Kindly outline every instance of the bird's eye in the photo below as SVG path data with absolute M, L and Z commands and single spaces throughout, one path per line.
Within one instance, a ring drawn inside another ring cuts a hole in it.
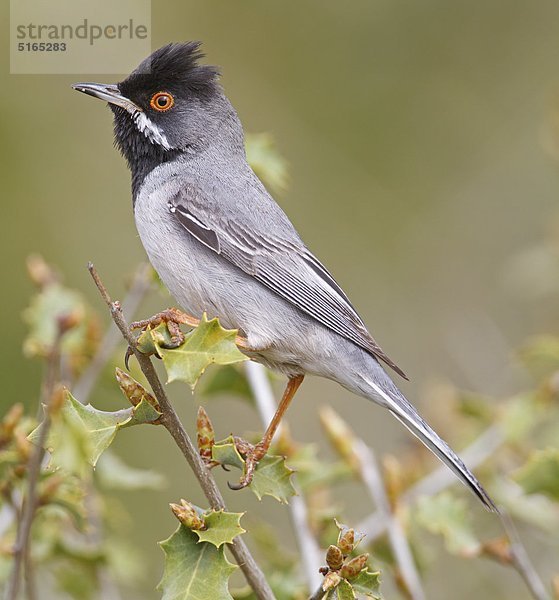
M 153 95 L 150 101 L 150 106 L 155 110 L 159 112 L 164 112 L 170 109 L 174 106 L 174 100 L 173 96 L 169 93 L 165 92 L 158 92 Z

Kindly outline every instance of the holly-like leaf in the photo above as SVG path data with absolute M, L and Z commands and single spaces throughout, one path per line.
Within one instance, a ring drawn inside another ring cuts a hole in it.
M 161 416 L 147 401 L 143 400 L 136 406 L 114 412 L 101 411 L 96 409 L 90 404 L 84 405 L 74 398 L 70 392 L 66 391 L 61 409 L 52 416 L 52 422 L 47 441 L 46 448 L 52 456 L 53 462 L 57 466 L 78 474 L 85 474 L 87 465 L 94 467 L 103 451 L 109 447 L 119 429 L 136 424 L 152 422 Z M 42 423 L 29 436 L 29 440 L 35 443 L 39 441 Z
M 30 305 L 23 313 L 23 317 L 29 328 L 29 332 L 23 347 L 24 353 L 28 356 L 48 357 L 57 337 L 61 321 L 65 322 L 68 327 L 61 340 L 61 352 L 64 356 L 67 365 L 75 376 L 87 365 L 96 350 L 100 335 L 100 329 L 98 320 L 79 293 L 65 287 L 57 282 L 53 282 L 43 288 L 33 299 Z
M 166 324 L 165 323 L 161 323 L 154 328 L 149 327 L 140 334 L 136 341 L 137 348 L 141 353 L 149 355 L 153 354 L 162 359 L 161 349 L 160 346 L 170 344 L 172 340 Z
M 163 592 L 163 600 L 200 600 L 204 598 L 210 598 L 214 600 L 233 600 L 228 590 L 228 579 L 237 567 L 229 562 L 224 555 L 224 547 L 216 548 L 213 544 L 206 542 L 199 542 L 197 535 L 181 524 L 170 538 L 160 543 L 165 555 L 165 565 L 163 577 L 157 588 Z
M 235 445 L 233 437 L 230 436 L 224 440 L 214 444 L 212 448 L 212 459 L 222 464 L 235 467 L 242 470 L 244 469 L 245 462 L 239 453 Z
M 327 596 L 327 600 L 355 600 L 356 597 L 352 586 L 346 579 L 342 579 L 338 585 L 333 589 L 328 592 Z
M 168 345 L 170 338 L 166 325 L 160 325 L 154 329 L 149 329 L 142 333 L 138 341 L 138 347 L 143 353 L 154 354 L 162 358 L 167 372 L 168 382 L 179 381 L 188 383 L 193 389 L 199 378 L 210 364 L 228 365 L 247 360 L 247 357 L 240 352 L 235 343 L 237 331 L 224 329 L 220 324 L 217 318 L 210 320 L 204 314 L 198 326 L 190 332 L 186 334 L 184 343 L 176 349 L 163 348 L 162 344 Z
M 280 456 L 266 455 L 257 465 L 252 481 L 248 487 L 255 493 L 260 501 L 264 495 L 272 496 L 282 503 L 287 503 L 289 497 L 295 495 L 295 490 L 291 481 L 292 470 L 285 465 L 285 458 Z M 214 445 L 212 449 L 212 459 L 219 463 L 236 467 L 243 471 L 245 464 L 235 445 L 233 438 L 229 437 L 225 440 Z
M 535 451 L 524 466 L 515 473 L 515 479 L 522 487 L 527 494 L 542 494 L 556 501 L 559 501 L 559 448 L 549 448 L 545 450 Z
M 288 504 L 288 498 L 296 494 L 295 490 L 291 481 L 291 477 L 293 470 L 286 466 L 284 457 L 280 456 L 266 455 L 259 463 L 250 487 L 259 500 L 266 495 L 272 496 L 282 503 Z
M 422 496 L 417 503 L 417 522 L 430 532 L 443 536 L 448 552 L 464 556 L 476 555 L 479 551 L 480 545 L 473 532 L 471 525 L 466 503 L 462 500 L 449 493 L 442 493 L 433 497 Z
M 366 596 L 375 600 L 382 600 L 382 595 L 380 591 L 380 572 L 371 572 L 364 568 L 359 574 L 351 583 L 352 586 L 355 592 Z
M 202 530 L 194 530 L 201 542 L 207 542 L 212 544 L 218 548 L 225 543 L 231 543 L 236 536 L 246 532 L 241 526 L 240 520 L 244 513 L 233 513 L 222 511 L 212 511 L 204 515 L 204 520 L 206 529 Z
M 147 398 L 143 397 L 139 403 L 131 409 L 131 419 L 125 423 L 122 424 L 121 427 L 127 427 L 135 425 L 147 423 L 150 424 L 156 424 L 162 415 L 150 402 Z

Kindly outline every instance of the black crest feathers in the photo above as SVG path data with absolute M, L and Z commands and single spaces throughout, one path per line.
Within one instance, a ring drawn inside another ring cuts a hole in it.
M 204 55 L 200 48 L 201 42 L 193 41 L 184 43 L 171 43 L 164 46 L 155 51 L 140 64 L 125 81 L 120 84 L 121 91 L 125 92 L 125 88 L 142 88 L 161 87 L 167 84 L 175 87 L 179 86 L 183 89 L 196 93 L 210 92 L 214 90 L 219 74 L 217 67 L 206 65 L 200 65 L 199 61 Z

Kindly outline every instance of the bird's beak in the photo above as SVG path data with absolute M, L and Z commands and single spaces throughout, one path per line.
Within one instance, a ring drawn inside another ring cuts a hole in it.
M 117 86 L 113 84 L 107 84 L 89 83 L 77 83 L 72 85 L 73 89 L 115 105 L 119 106 L 131 113 L 142 110 L 137 105 L 121 94 Z

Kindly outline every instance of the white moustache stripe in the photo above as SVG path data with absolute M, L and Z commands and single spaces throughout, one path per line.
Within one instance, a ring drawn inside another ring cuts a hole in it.
M 170 151 L 171 147 L 169 142 L 158 126 L 151 121 L 145 114 L 144 112 L 136 111 L 133 115 L 133 119 L 139 131 L 143 133 L 151 143 L 157 144 Z

